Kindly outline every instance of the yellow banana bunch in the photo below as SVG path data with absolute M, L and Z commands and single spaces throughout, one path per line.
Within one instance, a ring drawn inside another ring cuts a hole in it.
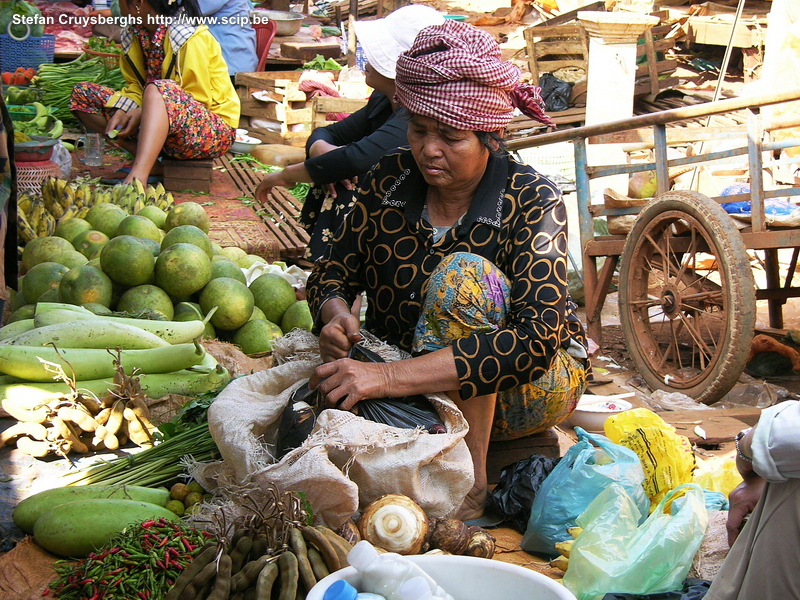
M 55 219 L 51 213 L 45 210 L 42 214 L 41 218 L 38 222 L 36 227 L 37 237 L 45 237 L 53 235 L 56 223 Z
M 44 204 L 41 198 L 37 197 L 32 200 L 30 211 L 27 216 L 30 224 L 35 230 L 39 231 L 39 225 L 43 218 L 45 211 L 46 213 Z
M 48 208 L 48 213 L 56 220 L 60 219 L 64 215 L 64 209 L 59 202 L 54 202 L 51 207 Z
M 80 209 L 77 205 L 73 204 L 63 209 L 63 213 L 56 223 L 59 223 L 65 221 L 71 218 L 75 217 Z
M 79 218 L 85 218 L 88 213 L 91 207 L 85 206 L 79 208 L 78 212 L 74 215 L 74 217 Z
M 563 540 L 554 544 L 554 549 L 559 552 L 559 556 L 550 561 L 550 566 L 565 572 L 568 568 L 570 554 L 574 543 L 583 530 L 581 527 L 574 526 L 567 528 L 567 533 L 571 536 L 569 539 Z
M 18 209 L 17 216 L 17 224 L 18 234 L 21 240 L 26 243 L 37 237 L 36 231 L 31 226 L 28 222 L 24 212 Z
M 59 186 L 58 197 L 58 202 L 65 210 L 74 205 L 75 203 L 75 188 L 72 183 L 68 183 L 63 186 Z
M 19 212 L 23 213 L 27 216 L 29 214 L 34 197 L 29 194 L 25 193 L 21 193 L 18 197 L 17 203 L 18 211 Z

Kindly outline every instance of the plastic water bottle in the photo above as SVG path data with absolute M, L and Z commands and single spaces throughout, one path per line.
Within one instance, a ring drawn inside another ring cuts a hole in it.
M 385 600 L 383 596 L 377 594 L 367 593 L 359 593 L 355 587 L 345 580 L 336 580 L 324 591 L 323 600 Z
M 445 593 L 428 574 L 417 565 L 406 558 L 396 553 L 389 553 L 379 554 L 375 547 L 365 540 L 358 542 L 348 554 L 348 561 L 361 575 L 361 591 L 383 595 L 388 600 L 403 600 L 398 588 L 405 582 L 415 577 L 421 578 L 428 583 L 429 589 L 434 598 L 440 598 L 444 600 L 453 600 L 451 596 Z
M 398 591 L 402 600 L 445 600 L 452 597 L 448 595 L 438 595 L 433 592 L 427 580 L 423 577 L 414 577 L 401 584 Z

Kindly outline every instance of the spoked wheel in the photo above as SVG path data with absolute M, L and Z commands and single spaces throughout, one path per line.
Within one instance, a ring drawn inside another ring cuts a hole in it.
M 632 359 L 641 375 L 651 388 L 683 393 L 700 402 L 712 403 L 726 394 L 735 384 L 744 368 L 750 349 L 756 318 L 755 283 L 744 243 L 730 216 L 714 201 L 697 192 L 671 191 L 659 196 L 643 208 L 627 238 L 621 259 L 619 305 L 623 333 Z

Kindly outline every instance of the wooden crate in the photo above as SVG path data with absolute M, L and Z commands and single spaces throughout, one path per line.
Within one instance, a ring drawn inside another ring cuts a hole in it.
M 311 103 L 304 92 L 299 90 L 299 81 L 302 71 L 264 71 L 266 72 L 236 73 L 236 85 L 241 104 L 241 115 L 248 119 L 247 127 L 251 135 L 258 138 L 265 143 L 275 143 L 303 147 L 312 129 L 313 113 Z M 274 122 L 274 129 L 269 129 L 253 126 L 251 119 L 261 119 Z M 257 100 L 251 96 L 254 91 L 263 91 L 270 97 L 268 101 Z M 338 76 L 339 71 L 325 71 L 334 74 L 334 82 Z
M 203 192 L 209 192 L 211 187 L 213 159 L 193 160 L 181 160 L 171 159 L 164 157 L 161 161 L 164 171 L 164 188 L 168 191 L 178 191 L 185 190 Z

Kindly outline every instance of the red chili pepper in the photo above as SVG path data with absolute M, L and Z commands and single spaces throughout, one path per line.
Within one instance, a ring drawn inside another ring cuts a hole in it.
M 153 520 L 149 520 L 142 523 L 141 526 L 145 528 L 149 528 L 156 524 L 158 522 Z
M 187 552 L 191 552 L 197 547 L 193 545 L 184 537 L 180 538 L 179 538 L 184 547 Z
M 171 539 L 167 536 L 165 536 L 161 542 L 155 547 L 157 548 L 161 548 L 167 544 L 170 540 Z

